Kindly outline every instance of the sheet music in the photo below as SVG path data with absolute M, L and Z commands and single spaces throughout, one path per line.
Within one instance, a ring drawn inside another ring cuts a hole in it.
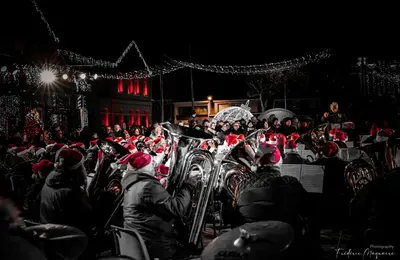
M 345 148 L 340 148 L 339 151 L 339 158 L 343 159 L 341 160 L 349 161 L 350 159 L 349 153 L 349 149 Z
M 303 144 L 298 144 L 298 150 L 305 150 L 305 145 Z
M 297 178 L 300 182 L 301 176 L 301 171 L 302 165 L 300 164 L 282 164 L 281 169 L 282 176 L 283 175 L 291 176 Z
M 302 168 L 300 181 L 303 186 L 305 190 L 311 193 L 323 193 L 323 189 L 324 169 L 322 165 L 318 165 L 302 164 Z
M 323 189 L 324 169 L 322 165 L 298 164 L 282 164 L 281 169 L 282 176 L 285 175 L 294 177 L 298 179 L 303 186 L 305 190 L 311 193 L 322 193 Z
M 346 142 L 345 143 L 348 148 L 353 148 L 354 146 L 354 141 L 348 141 Z
M 361 135 L 360 138 L 360 142 L 363 143 L 371 136 L 369 135 Z
M 310 150 L 301 150 L 300 149 L 299 154 L 303 159 L 308 160 L 309 160 L 309 156 L 310 157 L 314 159 L 315 159 L 315 154 Z

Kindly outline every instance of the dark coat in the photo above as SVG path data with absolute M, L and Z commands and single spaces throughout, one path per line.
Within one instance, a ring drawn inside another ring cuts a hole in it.
M 288 180 L 288 176 L 281 177 L 279 169 L 272 167 L 266 167 L 257 171 L 248 181 L 238 186 L 237 203 L 238 210 L 242 217 L 244 223 L 249 223 L 261 221 L 274 220 L 284 221 L 293 224 L 301 213 L 300 206 L 304 199 L 307 193 L 299 182 L 294 178 Z
M 28 188 L 25 198 L 24 206 L 24 210 L 27 211 L 28 217 L 36 222 L 40 222 L 40 197 L 42 189 L 45 183 L 45 179 L 36 179 L 32 185 Z
M 174 223 L 181 220 L 185 214 L 191 202 L 191 186 L 186 185 L 173 197 L 165 190 L 157 179 L 149 174 L 137 172 L 130 172 L 125 175 L 122 181 L 122 185 L 125 191 L 123 205 L 124 227 L 130 229 L 134 229 L 140 233 L 144 240 L 148 248 L 149 253 L 152 258 L 169 259 L 177 252 L 177 232 L 174 227 Z
M 47 177 L 41 193 L 40 216 L 41 223 L 63 224 L 75 227 L 85 232 L 89 232 L 91 220 L 90 214 L 91 210 L 85 191 L 81 189 L 79 184 L 69 178 L 70 172 L 65 172 L 61 169 L 55 169 Z

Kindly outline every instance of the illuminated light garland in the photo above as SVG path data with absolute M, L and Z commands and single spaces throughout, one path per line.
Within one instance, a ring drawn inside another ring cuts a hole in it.
M 10 95 L 6 96 L 0 96 L 0 131 L 4 132 L 7 135 L 11 127 L 8 123 L 8 119 L 11 118 L 15 118 L 15 124 L 18 125 L 20 120 L 19 114 L 20 112 L 20 98 L 17 96 L 13 95 Z
M 198 64 L 186 62 L 175 60 L 171 62 L 177 64 L 194 69 L 217 73 L 226 74 L 246 75 L 265 74 L 278 71 L 290 70 L 302 67 L 312 63 L 315 63 L 321 60 L 329 58 L 331 54 L 329 49 L 319 53 L 314 56 L 309 55 L 304 57 L 291 60 L 265 64 L 240 66 L 236 65 L 223 66 Z
M 126 73 L 119 73 L 118 75 L 106 74 L 98 74 L 99 79 L 100 78 L 109 79 L 122 79 L 126 80 L 133 79 L 139 79 L 156 77 L 156 76 L 168 74 L 183 68 L 186 66 L 180 65 L 176 65 L 168 64 L 164 66 L 160 66 L 150 67 L 151 74 L 146 70 L 134 71 Z
M 400 81 L 400 63 L 396 61 L 389 63 L 382 61 L 378 61 L 377 63 L 373 64 L 368 64 L 365 66 L 369 69 L 368 74 L 375 78 L 391 82 L 399 83 Z
M 49 34 L 53 39 L 55 43 L 59 43 L 60 42 L 59 38 L 55 35 L 54 31 L 52 30 L 50 25 L 45 17 L 43 13 L 39 7 L 36 1 L 35 0 L 31 0 L 31 1 L 34 6 L 36 10 L 39 14 L 41 18 L 41 19 L 45 24 L 47 28 Z
M 112 62 L 93 58 L 81 55 L 70 51 L 58 49 L 57 51 L 60 55 L 68 57 L 69 60 L 77 63 L 80 65 L 85 65 L 101 67 L 110 68 L 117 68 L 118 66 L 129 52 L 132 48 L 134 46 L 136 50 L 148 73 L 149 74 L 153 73 L 152 72 L 145 60 L 138 46 L 134 40 L 133 39 L 127 47 L 126 47 L 124 51 L 117 60 L 116 62 Z M 79 65 L 74 65 L 77 66 Z

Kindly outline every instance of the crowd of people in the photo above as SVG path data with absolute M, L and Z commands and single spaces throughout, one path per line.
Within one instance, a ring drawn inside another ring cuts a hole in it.
M 35 223 L 68 225 L 83 231 L 89 238 L 89 245 L 81 259 L 93 259 L 99 251 L 94 238 L 97 219 L 109 216 L 99 216 L 95 204 L 88 191 L 88 174 L 101 172 L 105 154 L 99 147 L 99 139 L 124 147 L 127 153 L 120 156 L 116 162 L 122 174 L 119 186 L 103 187 L 104 191 L 123 192 L 121 223 L 124 228 L 136 230 L 144 240 L 148 251 L 152 259 L 180 259 L 195 252 L 184 252 L 180 245 L 182 220 L 193 202 L 193 195 L 200 177 L 198 174 L 190 175 L 172 196 L 165 188 L 167 183 L 170 164 L 169 154 L 178 144 L 168 142 L 168 134 L 158 123 L 154 123 L 149 129 L 139 126 L 128 127 L 124 122 L 113 126 L 105 126 L 102 133 L 91 133 L 87 127 L 66 137 L 61 127 L 56 125 L 49 131 L 42 131 L 30 141 L 25 134 L 15 134 L 10 138 L 1 140 L 2 174 L 0 196 L 12 200 L 15 206 L 10 211 L 9 202 L 1 201 L 1 205 L 9 210 L 0 210 L 0 237 L 5 240 L 17 234 L 19 216 Z M 294 177 L 284 175 L 281 170 L 283 159 L 287 159 L 294 155 L 298 158 L 297 142 L 301 136 L 308 134 L 312 128 L 312 122 L 308 121 L 301 122 L 298 117 L 286 118 L 281 121 L 273 115 L 268 119 L 259 121 L 254 117 L 247 122 L 243 120 L 232 122 L 197 121 L 195 117 L 190 118 L 186 127 L 182 121 L 178 125 L 207 133 L 211 137 L 199 147 L 216 153 L 218 147 L 236 144 L 239 139 L 261 129 L 260 145 L 255 152 L 249 143 L 243 143 L 244 158 L 250 158 L 249 170 L 253 173 L 235 187 L 234 198 L 229 198 L 222 192 L 218 196 L 224 205 L 222 214 L 225 222 L 232 228 L 243 224 L 269 220 L 274 220 L 289 223 L 295 231 L 295 241 L 285 253 L 292 256 L 301 254 L 315 256 L 319 254 L 318 239 L 311 235 L 305 235 L 305 227 L 315 220 L 308 202 L 310 196 L 299 180 Z M 327 165 L 342 166 L 343 170 L 346 164 L 338 158 L 333 141 L 347 142 L 347 135 L 342 131 L 331 129 L 327 132 L 332 137 L 320 147 Z M 344 121 L 345 116 L 338 112 L 338 105 L 333 103 L 330 112 L 325 113 L 322 120 L 333 124 Z M 369 204 L 358 198 L 356 194 L 350 194 L 351 199 L 355 196 L 357 212 L 369 209 Z M 388 130 L 374 126 L 372 136 Z M 342 178 L 343 173 L 334 174 L 333 183 Z M 0 254 L 12 256 L 3 245 Z M 357 215 L 359 221 L 367 221 L 369 216 Z M 33 255 L 33 249 L 27 249 L 28 253 Z M 382 223 L 383 218 L 373 222 Z M 331 200 L 332 205 L 338 202 Z M 362 169 L 370 169 L 368 165 Z M 344 180 L 338 184 L 343 186 Z

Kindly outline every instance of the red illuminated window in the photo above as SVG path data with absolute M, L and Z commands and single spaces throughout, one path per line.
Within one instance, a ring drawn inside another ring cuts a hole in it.
M 103 123 L 104 126 L 108 126 L 109 124 L 109 113 L 108 108 L 104 108 L 104 112 Z
M 128 90 L 128 94 L 133 94 L 134 92 L 134 87 L 133 80 L 131 77 L 129 80 Z
M 118 93 L 123 93 L 124 89 L 123 91 L 123 83 L 122 74 L 120 74 L 120 79 L 118 81 Z
M 134 126 L 135 121 L 134 123 L 135 119 L 134 121 L 134 111 L 135 110 L 131 109 L 129 111 L 130 116 L 129 114 L 129 126 L 130 128 L 133 124 Z
M 143 96 L 148 96 L 148 80 L 146 77 L 144 80 L 143 92 Z
M 119 122 L 121 125 L 124 121 L 124 111 L 121 107 L 120 110 L 120 118 Z
M 136 110 L 137 114 L 137 118 L 136 123 L 139 127 L 141 125 L 140 110 Z
M 134 93 L 135 95 L 139 95 L 140 93 L 140 81 L 139 79 L 135 79 L 134 86 Z
M 148 127 L 149 127 L 149 114 L 147 109 L 145 112 L 145 126 Z

